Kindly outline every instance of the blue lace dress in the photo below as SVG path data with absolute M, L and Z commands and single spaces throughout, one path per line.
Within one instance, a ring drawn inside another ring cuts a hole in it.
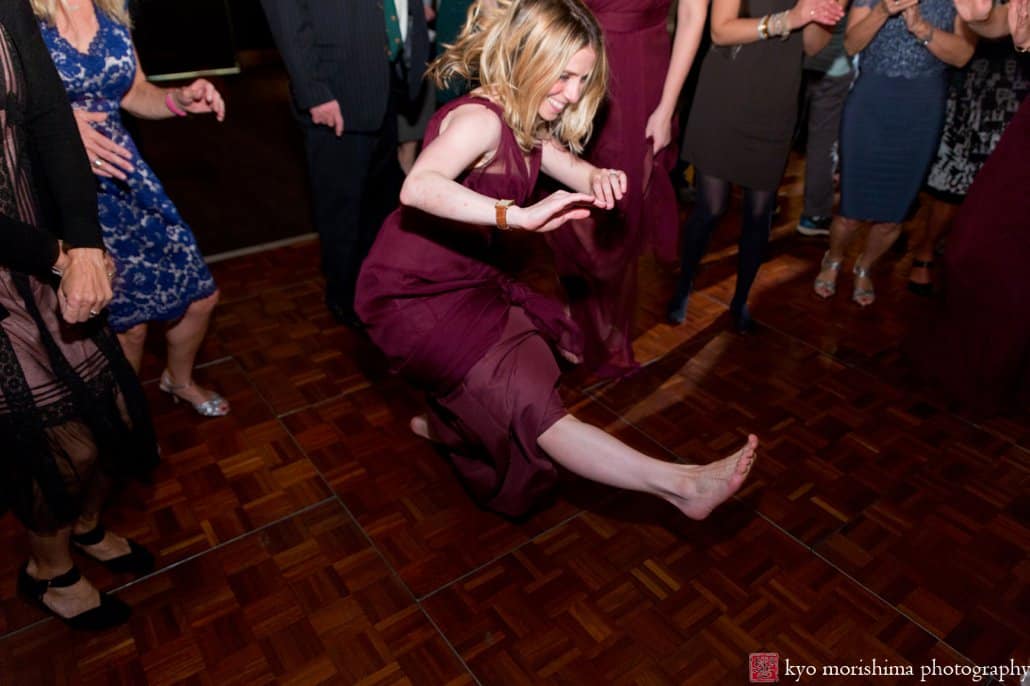
M 943 123 L 950 67 L 933 55 L 906 27 L 901 14 L 888 19 L 866 48 L 859 53 L 859 74 L 845 103 L 840 134 L 841 162 L 841 214 L 848 218 L 881 222 L 901 222 L 906 218 L 936 153 Z M 921 0 L 918 7 L 923 18 L 939 31 L 954 31 L 955 11 L 952 0 Z M 874 6 L 878 0 L 855 0 L 855 6 Z
M 74 108 L 109 114 L 105 121 L 93 125 L 98 131 L 129 150 L 133 157 L 134 167 L 125 181 L 97 177 L 99 218 L 106 247 L 116 262 L 114 298 L 109 306 L 109 325 L 118 333 L 147 321 L 179 319 L 191 303 L 215 293 L 216 285 L 199 251 L 194 236 L 167 195 L 154 172 L 142 159 L 121 118 L 120 103 L 132 84 L 136 73 L 136 61 L 129 30 L 97 9 L 99 28 L 86 53 L 81 53 L 58 33 L 56 27 L 43 23 L 40 29 Z

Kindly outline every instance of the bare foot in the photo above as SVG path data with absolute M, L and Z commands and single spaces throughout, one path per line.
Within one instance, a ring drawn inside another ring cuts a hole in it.
M 99 606 L 101 601 L 99 591 L 83 576 L 76 583 L 66 587 L 51 587 L 47 589 L 42 598 L 43 603 L 59 616 L 67 618 L 75 616 Z M 48 574 L 40 577 L 38 567 L 30 562 L 26 571 L 33 579 L 53 578 L 61 574 Z
M 754 435 L 749 435 L 746 445 L 736 453 L 711 464 L 701 466 L 693 465 L 684 465 L 685 475 L 676 493 L 665 497 L 690 518 L 698 520 L 706 518 L 716 507 L 726 501 L 739 489 L 746 479 L 757 453 L 758 438 Z
M 411 418 L 409 424 L 411 431 L 420 437 L 433 442 L 439 442 L 438 437 L 434 434 L 430 428 L 427 415 L 423 414 Z

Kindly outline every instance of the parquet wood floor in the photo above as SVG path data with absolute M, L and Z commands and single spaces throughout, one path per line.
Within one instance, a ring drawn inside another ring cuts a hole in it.
M 796 665 L 912 665 L 917 677 L 805 676 L 802 684 L 915 684 L 922 665 L 1030 664 L 1030 422 L 1025 414 L 972 423 L 913 382 L 899 348 L 925 304 L 903 291 L 908 258 L 890 255 L 876 273 L 879 302 L 864 311 L 849 303 L 850 277 L 841 277 L 841 294 L 824 303 L 809 292 L 824 243 L 792 234 L 801 192 L 793 170 L 784 189 L 770 257 L 757 282 L 752 309 L 760 327 L 750 338 L 728 333 L 726 311 L 736 259 L 731 221 L 718 236 L 682 327 L 660 323 L 673 278 L 670 269 L 644 257 L 635 346 L 645 368 L 617 384 L 570 373 L 561 391 L 573 412 L 660 459 L 707 462 L 730 452 L 752 431 L 763 441 L 752 480 L 738 498 L 703 523 L 690 522 L 661 501 L 605 489 L 566 475 L 553 502 L 523 521 L 510 521 L 476 508 L 437 452 L 406 429 L 421 399 L 387 371 L 370 343 L 333 323 L 322 304 L 316 245 L 301 244 L 213 265 L 224 296 L 201 356 L 200 381 L 216 386 L 234 405 L 229 417 L 204 421 L 157 391 L 161 346 L 152 340 L 143 371 L 165 458 L 151 485 L 128 487 L 111 506 L 110 525 L 154 549 L 160 567 L 135 583 L 83 562 L 87 575 L 135 606 L 129 625 L 100 636 L 76 635 L 14 597 L 14 574 L 26 551 L 13 519 L 0 519 L 0 606 L 0 685 L 48 684 L 746 684 L 749 652 L 777 652 Z M 538 249 L 527 257 L 530 277 L 547 287 L 546 253 Z M 972 678 L 932 675 L 923 683 L 970 684 Z

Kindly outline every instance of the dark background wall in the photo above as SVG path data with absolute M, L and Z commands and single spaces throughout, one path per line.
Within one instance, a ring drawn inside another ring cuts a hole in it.
M 210 77 L 227 101 L 227 118 L 221 125 L 209 116 L 136 122 L 135 133 L 140 149 L 193 229 L 204 254 L 210 255 L 301 235 L 312 231 L 301 140 L 291 113 L 287 76 L 278 58 L 258 0 L 133 0 L 134 36 L 146 73 L 174 73 L 239 65 L 239 73 Z M 174 86 L 189 80 L 160 84 Z

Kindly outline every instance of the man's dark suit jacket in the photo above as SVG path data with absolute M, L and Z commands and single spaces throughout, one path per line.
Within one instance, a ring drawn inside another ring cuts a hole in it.
M 383 3 L 393 11 L 393 0 L 261 0 L 274 38 L 287 68 L 296 105 L 302 111 L 334 99 L 339 102 L 346 132 L 376 131 L 382 125 L 390 92 L 390 64 L 387 49 Z M 414 99 L 420 88 L 429 52 L 429 42 L 421 0 L 409 0 L 412 21 L 409 27 L 410 67 L 407 78 L 410 97 Z

